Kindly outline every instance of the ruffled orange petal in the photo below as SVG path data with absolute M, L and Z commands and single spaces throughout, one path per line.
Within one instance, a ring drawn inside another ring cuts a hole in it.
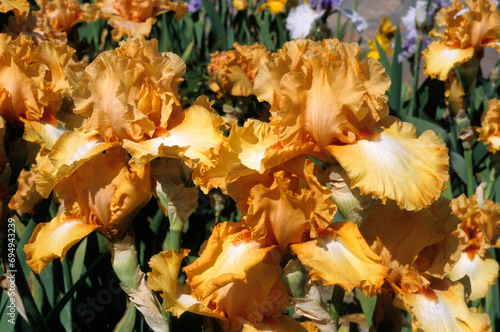
M 100 225 L 90 225 L 85 223 L 74 215 L 65 213 L 58 216 L 48 223 L 41 223 L 35 229 L 28 244 L 24 247 L 27 257 L 26 263 L 38 274 L 54 259 L 59 258 L 64 259 L 67 252 L 71 247 L 93 231 L 100 228 Z
M 318 237 L 308 242 L 293 244 L 290 245 L 290 249 L 296 254 L 301 262 L 307 267 L 310 272 L 311 278 L 314 282 L 320 280 L 323 285 L 339 285 L 349 292 L 355 287 L 359 288 L 368 296 L 373 296 L 383 283 L 384 279 L 387 275 L 388 268 L 380 264 L 380 258 L 369 247 L 365 241 L 354 223 L 346 222 L 348 223 L 335 223 L 320 232 Z
M 359 62 L 360 50 L 359 46 L 340 42 L 336 39 L 328 39 L 318 42 L 302 39 L 298 39 L 285 44 L 275 59 L 265 64 L 259 72 L 255 81 L 255 93 L 259 100 L 265 100 L 271 104 L 271 112 L 274 121 L 279 124 L 278 131 L 280 141 L 284 147 L 291 145 L 299 145 L 309 141 L 315 142 L 322 151 L 330 144 L 335 142 L 354 143 L 360 130 L 376 122 L 388 114 L 385 92 L 389 87 L 390 80 L 381 64 L 370 58 Z
M 43 197 L 47 198 L 57 182 L 68 176 L 84 163 L 94 157 L 100 154 L 104 151 L 112 147 L 121 145 L 118 143 L 107 143 L 94 131 L 84 133 L 80 131 L 68 132 L 62 135 L 58 141 L 53 145 L 53 150 L 49 155 L 51 163 L 39 171 L 36 182 L 37 184 L 37 190 Z
M 38 45 L 34 52 L 30 56 L 30 61 L 42 63 L 47 66 L 50 72 L 51 91 L 60 91 L 66 89 L 70 89 L 71 86 L 65 75 L 64 69 L 76 51 L 67 45 L 59 45 L 55 42 L 46 42 Z
M 334 204 L 329 198 L 329 193 L 323 196 L 319 190 L 315 191 L 310 188 L 294 191 L 292 179 L 287 177 L 283 170 L 274 174 L 274 183 L 268 188 L 261 184 L 257 185 L 251 190 L 248 202 L 249 206 L 245 220 L 253 232 L 253 236 L 256 240 L 268 244 L 277 244 L 286 250 L 289 243 L 301 242 L 308 236 L 313 237 L 317 236 L 316 228 L 327 228 L 336 210 Z
M 477 128 L 478 134 L 479 132 L 478 140 L 483 141 L 487 147 L 489 151 L 494 153 L 500 151 L 500 129 L 499 131 L 500 123 L 500 100 L 496 98 L 488 101 L 488 108 L 482 113 L 481 118 L 481 127 Z
M 429 44 L 427 48 L 422 53 L 425 64 L 423 68 L 423 73 L 431 78 L 436 78 L 442 81 L 446 80 L 449 72 L 456 66 L 466 62 L 474 57 L 475 50 L 472 46 L 464 49 L 458 48 L 451 48 L 442 41 L 436 41 Z
M 180 101 L 177 86 L 185 72 L 185 64 L 180 57 L 172 53 L 158 53 L 158 45 L 156 40 L 146 41 L 142 39 L 133 38 L 121 43 L 120 47 L 110 51 L 102 52 L 84 71 L 82 80 L 73 94 L 75 105 L 75 112 L 89 118 L 84 126 L 85 130 L 96 130 L 108 141 L 115 141 L 127 139 L 134 141 L 144 140 L 153 137 L 157 127 L 165 128 L 172 114 L 178 114 L 181 110 Z
M 188 290 L 177 280 L 180 267 L 183 260 L 188 254 L 189 250 L 185 249 L 181 249 L 179 254 L 175 253 L 174 250 L 164 251 L 152 257 L 148 263 L 152 270 L 147 275 L 147 286 L 154 291 L 160 291 L 162 296 L 165 300 L 165 310 L 172 312 L 172 314 L 178 317 L 183 313 L 187 311 L 202 315 L 223 319 L 225 319 L 205 306 L 195 298 L 186 292 Z
M 37 166 L 36 165 L 28 171 L 23 169 L 20 174 L 18 178 L 18 188 L 16 192 L 12 197 L 8 205 L 10 210 L 16 210 L 19 215 L 26 213 L 33 215 L 38 204 L 42 201 L 43 197 L 36 191 L 35 184 L 36 175 L 35 171 Z
M 401 210 L 392 200 L 385 205 L 378 201 L 376 202 L 370 214 L 360 228 L 362 234 L 371 247 L 382 259 L 382 264 L 392 269 L 388 280 L 392 283 L 397 284 L 406 292 L 413 292 L 422 287 L 421 282 L 416 273 L 414 263 L 422 251 L 444 240 L 450 241 L 451 246 L 441 246 L 447 251 L 442 253 L 436 251 L 439 247 L 432 250 L 432 255 L 425 254 L 427 260 L 424 270 L 431 269 L 433 274 L 441 274 L 449 272 L 451 265 L 459 259 L 459 255 L 455 254 L 460 248 L 458 242 L 453 239 L 452 231 L 456 229 L 459 221 L 455 216 L 450 214 L 449 200 L 440 197 L 429 209 L 423 209 L 417 212 Z M 445 265 L 435 266 L 438 261 Z
M 418 210 L 429 205 L 438 198 L 445 187 L 444 183 L 448 180 L 449 159 L 445 145 L 440 143 L 435 133 L 431 131 L 425 131 L 417 140 L 415 126 L 400 121 L 396 118 L 388 116 L 373 127 L 376 133 L 374 139 L 360 139 L 355 144 L 339 145 L 329 145 L 328 150 L 338 161 L 346 171 L 353 187 L 359 188 L 362 194 L 369 194 L 380 199 L 384 202 L 389 198 L 396 201 L 398 205 L 407 210 Z
M 118 41 L 125 35 L 132 37 L 137 37 L 144 38 L 148 37 L 151 31 L 153 25 L 157 20 L 153 18 L 149 18 L 142 22 L 136 22 L 127 20 L 120 17 L 114 17 L 107 21 L 114 29 L 111 31 L 113 40 Z
M 476 332 L 485 331 L 491 331 L 491 323 L 487 313 L 479 314 L 474 309 L 468 308 L 465 300 L 464 287 L 460 282 L 451 283 L 445 279 L 441 288 L 425 289 L 418 293 L 412 294 L 399 293 L 396 298 L 394 304 L 398 307 L 408 311 L 412 317 L 412 328 L 414 331 L 419 330 L 431 332 L 452 331 Z
M 56 185 L 55 192 L 64 199 L 65 206 L 70 207 L 78 211 L 79 215 L 90 223 L 104 225 L 105 229 L 104 235 L 113 240 L 119 240 L 124 236 L 136 214 L 150 199 L 152 195 L 152 187 L 149 164 L 140 169 L 130 164 L 126 151 L 120 147 L 109 148 L 105 153 L 98 154 L 81 165 L 70 175 Z M 100 176 L 95 176 L 97 169 Z

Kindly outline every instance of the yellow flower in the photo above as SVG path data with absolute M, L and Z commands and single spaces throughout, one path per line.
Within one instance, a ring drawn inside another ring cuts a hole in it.
M 233 7 L 241 11 L 246 9 L 248 6 L 248 4 L 246 0 L 233 0 Z
M 491 328 L 488 315 L 480 315 L 468 308 L 463 285 L 458 282 L 453 283 L 446 277 L 460 258 L 460 245 L 452 233 L 460 222 L 451 212 L 448 199 L 440 198 L 428 208 L 416 212 L 400 210 L 394 202 L 383 205 L 378 201 L 361 227 L 361 232 L 370 246 L 381 258 L 383 265 L 390 268 L 388 277 L 381 291 L 386 299 L 383 306 L 377 307 L 374 317 L 384 316 L 379 310 L 393 311 L 392 305 L 411 313 L 413 330 L 419 328 L 426 331 L 487 331 Z
M 356 286 L 368 296 L 373 296 L 381 286 L 387 276 L 388 268 L 382 265 L 380 257 L 371 250 L 357 228 L 356 224 L 349 222 L 336 222 L 324 229 L 318 229 L 319 236 L 307 242 L 291 244 L 290 249 L 307 268 L 313 281 L 320 281 L 322 285 L 339 285 L 349 293 Z
M 96 130 L 106 142 L 123 142 L 123 147 L 133 156 L 131 161 L 139 168 L 157 157 L 179 158 L 189 163 L 191 168 L 196 168 L 199 162 L 205 163 L 199 167 L 210 168 L 216 161 L 213 153 L 223 141 L 223 131 L 219 129 L 225 125 L 225 120 L 216 114 L 207 98 L 202 96 L 186 110 L 182 109 L 177 86 L 185 72 L 185 63 L 174 53 L 158 53 L 157 40 L 146 41 L 142 39 L 134 38 L 120 43 L 120 47 L 114 50 L 101 53 L 85 70 L 79 85 L 73 94 L 75 105 L 74 112 L 88 118 L 80 129 L 85 132 Z
M 454 0 L 452 5 L 443 8 L 437 13 L 436 18 L 437 25 L 441 27 L 445 27 L 442 33 L 435 29 L 430 32 L 430 38 L 438 38 L 430 44 L 427 49 L 422 52 L 423 58 L 426 63 L 423 69 L 424 74 L 432 78 L 436 78 L 440 80 L 445 80 L 452 69 L 459 64 L 463 64 L 470 60 L 479 61 L 482 57 L 483 47 L 491 47 L 500 51 L 500 13 L 495 2 L 488 0 L 469 0 L 465 1 L 465 7 L 461 2 Z
M 181 251 L 181 255 L 177 255 L 172 252 L 159 254 L 152 259 L 150 264 L 153 269 L 148 275 L 148 287 L 162 291 L 162 295 L 166 300 L 166 309 L 178 316 L 185 311 L 190 311 L 195 313 L 220 318 L 226 330 L 238 330 L 246 321 L 256 326 L 267 317 L 281 317 L 280 310 L 287 307 L 289 298 L 279 276 L 279 267 L 274 260 L 274 246 L 264 247 L 252 239 L 250 231 L 241 223 L 225 222 L 216 226 L 199 258 L 193 263 L 183 269 L 188 277 L 187 284 L 183 287 L 177 283 L 177 274 L 183 256 L 188 255 L 185 250 Z
M 55 142 L 66 130 L 64 122 L 68 122 L 68 128 L 78 123 L 80 117 L 76 115 L 68 115 L 59 111 L 63 104 L 63 98 L 71 93 L 72 87 L 66 76 L 66 67 L 76 50 L 65 45 L 61 45 L 55 42 L 43 42 L 36 47 L 32 39 L 22 34 L 15 41 L 5 34 L 0 34 L 1 61 L 0 70 L 0 114 L 9 124 L 9 130 L 13 131 L 12 136 L 19 136 L 24 133 L 23 139 L 39 143 L 42 147 L 50 150 Z
M 37 226 L 29 242 L 24 249 L 27 255 L 27 262 L 36 273 L 40 273 L 51 260 L 59 257 L 63 259 L 68 249 L 92 231 L 97 230 L 112 241 L 119 241 L 124 237 L 134 217 L 145 204 L 150 200 L 152 193 L 149 165 L 140 169 L 130 166 L 126 151 L 121 146 L 115 146 L 91 157 L 77 166 L 55 185 L 54 192 L 64 200 L 66 211 L 48 223 L 42 223 Z M 81 158 L 79 153 L 85 153 L 88 149 L 74 151 L 72 146 L 65 145 L 70 151 L 60 151 L 57 145 L 52 153 L 59 151 L 63 154 L 72 154 L 72 158 Z M 64 140 L 67 136 L 63 136 L 60 140 Z
M 481 127 L 476 129 L 479 134 L 478 139 L 480 141 L 484 141 L 485 145 L 486 145 L 488 150 L 493 153 L 500 151 L 500 129 L 499 131 L 500 123 L 500 100 L 496 99 L 488 100 L 488 108 L 482 113 L 481 118 Z
M 278 14 L 282 12 L 284 7 L 287 3 L 287 0 L 268 0 L 262 4 L 258 9 L 258 11 L 262 11 L 267 8 L 270 12 L 274 14 Z
M 175 18 L 180 19 L 188 12 L 187 3 L 181 1 L 159 0 L 146 0 L 140 1 L 118 0 L 97 0 L 96 4 L 100 9 L 102 17 L 109 20 L 108 23 L 113 27 L 112 36 L 115 41 L 119 40 L 125 35 L 132 37 L 147 37 L 151 30 L 152 26 L 156 21 L 154 17 L 171 10 L 175 12 Z
M 250 96 L 253 92 L 253 83 L 258 71 L 262 66 L 266 62 L 272 58 L 271 52 L 267 51 L 265 46 L 260 45 L 256 42 L 253 46 L 241 45 L 235 42 L 232 46 L 236 49 L 220 53 L 218 52 L 211 54 L 211 61 L 207 68 L 209 75 L 210 73 L 209 85 L 212 90 L 217 93 L 218 97 L 222 97 L 226 93 L 235 96 Z
M 415 127 L 388 115 L 386 91 L 391 83 L 381 63 L 369 58 L 359 62 L 360 49 L 358 45 L 343 43 L 335 39 L 318 42 L 300 39 L 285 44 L 276 58 L 263 66 L 255 80 L 255 93 L 260 101 L 265 100 L 271 104 L 271 126 L 280 141 L 266 151 L 264 165 L 269 168 L 299 155 L 310 155 L 328 164 L 339 163 L 346 171 L 352 186 L 359 188 L 361 193 L 376 196 L 384 202 L 387 198 L 396 200 L 401 207 L 411 210 L 417 210 L 429 205 L 438 198 L 448 177 L 448 161 L 447 150 L 432 130 L 425 132 L 417 139 Z
M 381 58 L 380 57 L 376 43 L 377 42 L 384 51 L 386 53 L 392 56 L 393 52 L 394 51 L 390 49 L 397 27 L 392 25 L 392 23 L 389 17 L 382 17 L 379 27 L 379 32 L 375 35 L 374 39 L 370 40 L 368 43 L 370 51 L 366 56 L 373 58 L 377 60 Z
M 500 206 L 487 198 L 482 205 L 478 202 L 476 194 L 467 199 L 464 193 L 452 201 L 453 213 L 459 217 L 462 222 L 459 226 L 456 235 L 460 243 L 462 254 L 460 260 L 453 268 L 448 277 L 454 281 L 458 280 L 467 275 L 470 277 L 471 289 L 470 300 L 474 300 L 485 297 L 490 285 L 494 284 L 498 277 L 499 265 L 487 249 L 491 246 L 500 247 L 500 242 L 497 238 L 500 233 Z

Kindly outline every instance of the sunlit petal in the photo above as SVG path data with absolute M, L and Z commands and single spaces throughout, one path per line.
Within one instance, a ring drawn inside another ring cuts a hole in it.
M 321 232 L 318 237 L 307 242 L 294 244 L 290 245 L 291 250 L 295 253 L 303 264 L 309 269 L 312 281 L 320 280 L 323 285 L 339 285 L 349 292 L 355 287 L 360 288 L 367 296 L 373 296 L 382 284 L 387 274 L 388 269 L 380 264 L 380 258 L 369 247 L 365 241 L 354 223 L 346 222 L 348 223 L 336 223 Z
M 389 116 L 384 119 L 374 128 L 377 133 L 373 139 L 360 139 L 355 144 L 337 145 L 330 145 L 328 149 L 346 171 L 353 187 L 359 188 L 362 194 L 370 194 L 376 196 L 384 202 L 387 198 L 395 200 L 401 207 L 407 210 L 418 210 L 429 205 L 440 196 L 445 187 L 444 182 L 448 180 L 448 157 L 446 145 L 440 143 L 435 133 L 431 131 L 424 132 L 420 137 L 416 139 L 416 131 L 412 124 L 402 122 L 395 118 Z
M 90 225 L 85 223 L 76 216 L 69 214 L 63 214 L 58 216 L 48 223 L 41 223 L 36 227 L 28 244 L 24 247 L 27 257 L 26 262 L 36 273 L 40 273 L 53 259 L 58 258 L 64 259 L 67 252 L 71 247 L 93 231 L 101 227 L 100 225 Z

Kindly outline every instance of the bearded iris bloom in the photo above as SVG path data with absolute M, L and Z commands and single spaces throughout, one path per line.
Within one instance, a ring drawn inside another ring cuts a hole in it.
M 98 148 L 93 150 L 85 147 L 87 143 L 82 145 L 82 150 L 73 151 L 73 145 L 55 146 L 52 155 L 70 155 L 70 159 L 79 159 L 78 164 L 72 163 L 73 169 L 66 168 L 67 176 L 61 176 L 54 189 L 57 196 L 64 199 L 65 211 L 60 215 L 55 217 L 50 223 L 40 223 L 34 231 L 29 243 L 24 248 L 27 255 L 27 262 L 36 273 L 40 273 L 54 258 L 64 258 L 68 249 L 93 231 L 98 231 L 112 241 L 119 241 L 125 236 L 133 219 L 138 212 L 150 199 L 152 195 L 152 187 L 148 166 L 140 169 L 128 165 L 128 158 L 125 150 L 119 146 L 111 146 L 105 143 L 100 145 L 107 148 L 100 153 Z M 99 176 L 94 175 L 99 169 Z M 98 142 L 93 146 L 99 146 Z
M 359 188 L 362 194 L 369 194 L 382 200 L 393 199 L 403 208 L 410 210 L 418 210 L 431 204 L 440 194 L 448 177 L 448 160 L 447 151 L 433 131 L 427 131 L 417 138 L 415 128 L 410 124 L 388 115 L 386 91 L 391 83 L 381 64 L 370 58 L 359 62 L 360 48 L 352 44 L 341 43 L 337 40 L 327 40 L 316 42 L 300 39 L 286 44 L 275 59 L 269 62 L 260 70 L 255 82 L 255 92 L 258 98 L 271 104 L 271 126 L 278 138 L 279 143 L 266 151 L 265 165 L 271 167 L 299 155 L 308 155 L 332 165 L 339 164 L 345 169 L 353 187 Z
M 220 53 L 218 52 L 211 54 L 211 61 L 207 68 L 208 72 L 211 77 L 208 83 L 211 89 L 216 92 L 219 98 L 227 93 L 234 96 L 248 97 L 253 93 L 253 83 L 258 71 L 262 66 L 266 62 L 272 58 L 271 53 L 263 46 L 257 43 L 251 46 L 234 43 L 234 50 L 225 51 Z
M 466 296 L 463 285 L 458 282 L 453 282 L 446 277 L 460 257 L 460 246 L 452 231 L 456 229 L 459 221 L 451 212 L 449 199 L 441 198 L 428 207 L 417 212 L 400 210 L 393 201 L 384 206 L 378 201 L 360 229 L 367 242 L 382 259 L 382 264 L 390 268 L 388 277 L 381 290 L 383 296 L 377 297 L 381 302 L 384 297 L 391 298 L 375 310 L 379 311 L 373 316 L 379 318 L 385 315 L 383 311 L 391 313 L 391 306 L 407 311 L 412 316 L 412 326 L 414 330 L 420 328 L 426 331 L 486 331 L 491 330 L 491 325 L 487 314 L 478 314 L 475 310 L 467 307 Z M 397 321 L 391 323 L 398 325 Z M 376 327 L 378 322 L 374 321 Z
M 153 18 L 171 10 L 175 12 L 175 18 L 180 19 L 188 12 L 188 5 L 182 1 L 158 0 L 129 1 L 125 0 L 99 0 L 95 2 L 100 12 L 99 17 L 108 20 L 109 24 L 113 27 L 112 36 L 115 41 L 119 40 L 125 35 L 133 37 L 147 37 L 151 31 L 152 25 L 157 21 Z
M 475 195 L 468 198 L 463 194 L 452 201 L 452 205 L 453 213 L 462 221 L 459 226 L 456 232 L 456 236 L 460 242 L 461 254 L 460 260 L 453 268 L 449 275 L 450 279 L 454 280 L 458 280 L 466 275 L 470 278 L 471 288 L 470 300 L 474 300 L 485 297 L 490 285 L 494 284 L 498 277 L 499 264 L 492 256 L 488 250 L 491 246 L 496 247 L 500 247 L 498 236 L 500 233 L 500 205 L 488 199 L 482 201 Z
M 429 44 L 427 49 L 423 51 L 423 58 L 426 63 L 423 69 L 424 74 L 432 78 L 436 78 L 443 81 L 448 77 L 448 73 L 456 66 L 471 61 L 479 62 L 483 55 L 483 51 L 484 47 L 490 47 L 500 51 L 500 13 L 495 2 L 488 0 L 469 0 L 465 1 L 465 5 L 458 1 L 454 0 L 452 5 L 442 8 L 436 15 L 436 19 L 437 25 L 445 28 L 441 33 L 437 28 L 430 32 L 430 38 L 438 38 Z

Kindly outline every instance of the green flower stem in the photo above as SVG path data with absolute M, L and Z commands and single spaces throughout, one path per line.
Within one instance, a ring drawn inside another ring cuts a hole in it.
M 354 24 L 351 23 L 349 34 L 348 42 L 351 42 L 352 40 L 353 33 L 354 29 Z M 355 0 L 354 5 L 354 11 L 357 11 L 358 5 L 359 0 Z
M 181 241 L 181 236 L 182 230 L 170 230 L 169 247 L 169 249 L 174 249 L 175 252 L 179 254 Z
M 467 196 L 470 197 L 475 194 L 474 181 L 473 164 L 472 153 L 472 149 L 465 149 L 464 152 L 465 161 L 466 169 L 467 191 Z
M 340 39 L 341 35 L 340 37 L 341 15 L 341 14 L 342 13 L 338 12 L 336 25 L 336 29 L 335 34 L 336 38 Z
M 168 326 L 172 331 L 172 313 L 169 311 L 165 311 L 166 304 L 166 300 L 164 299 L 163 298 L 162 305 L 162 309 L 161 313 L 162 315 L 166 320 Z
M 492 190 L 494 186 L 497 175 L 497 172 L 495 167 L 491 167 L 490 169 L 488 186 L 487 187 L 484 196 L 485 199 L 489 198 L 491 194 Z
M 334 288 L 329 307 L 329 313 L 333 320 L 336 326 L 338 326 L 338 324 L 340 316 L 342 309 L 343 299 L 345 294 L 345 290 L 341 287 L 335 284 Z
M 416 104 L 417 95 L 419 78 L 420 68 L 421 54 L 422 48 L 422 44 L 420 41 L 416 41 L 418 42 L 418 50 L 416 54 L 415 55 L 415 61 L 413 71 L 413 76 L 412 87 L 410 105 L 408 112 L 409 117 L 410 116 L 414 116 L 417 105 Z

